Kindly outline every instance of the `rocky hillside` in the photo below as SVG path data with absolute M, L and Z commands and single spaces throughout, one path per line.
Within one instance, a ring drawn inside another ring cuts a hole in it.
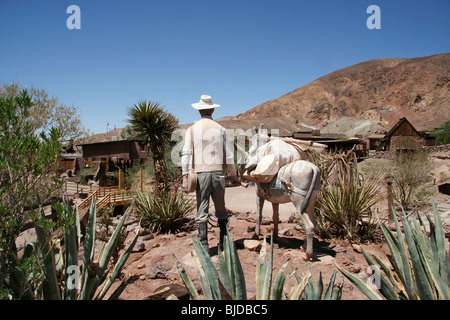
M 284 122 L 289 131 L 295 128 L 302 130 L 311 126 L 326 132 L 344 133 L 350 136 L 356 134 L 368 134 L 388 130 L 402 117 L 406 117 L 419 130 L 429 130 L 439 126 L 450 119 L 450 53 L 446 53 L 427 57 L 417 58 L 380 59 L 364 62 L 333 72 L 287 94 L 262 104 L 233 118 L 237 122 L 245 121 L 270 123 L 272 118 Z

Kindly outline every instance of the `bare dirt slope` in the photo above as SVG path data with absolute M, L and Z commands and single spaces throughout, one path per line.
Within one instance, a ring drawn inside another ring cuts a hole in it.
M 450 52 L 426 57 L 408 58 L 377 59 L 359 63 L 333 72 L 282 96 L 266 102 L 238 115 L 225 117 L 215 120 L 227 129 L 249 129 L 258 127 L 259 123 L 264 123 L 266 129 L 278 129 L 281 135 L 290 136 L 293 132 L 319 129 L 323 132 L 344 134 L 350 137 L 356 135 L 368 135 L 374 133 L 380 133 L 390 130 L 400 118 L 405 117 L 420 131 L 431 130 L 450 120 Z M 106 134 L 98 134 L 84 140 L 85 143 L 105 141 Z M 120 128 L 108 132 L 109 137 L 116 136 L 120 140 Z M 181 128 L 186 128 L 191 124 L 182 124 Z

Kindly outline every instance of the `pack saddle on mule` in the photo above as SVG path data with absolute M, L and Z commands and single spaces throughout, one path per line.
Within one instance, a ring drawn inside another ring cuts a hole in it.
M 305 260 L 311 260 L 313 253 L 313 240 L 315 224 L 314 207 L 320 187 L 320 175 L 319 168 L 312 163 L 306 160 L 306 152 L 323 152 L 327 145 L 288 138 L 271 137 L 258 133 L 252 137 L 249 152 L 245 153 L 242 149 L 238 147 L 238 152 L 245 156 L 245 163 L 240 166 L 240 175 L 242 180 L 253 182 L 257 185 L 257 201 L 255 237 L 259 237 L 262 218 L 262 211 L 265 199 L 272 203 L 273 213 L 273 235 L 276 239 L 278 235 L 279 204 L 291 202 L 295 205 L 297 211 L 305 226 L 306 240 L 303 246 L 305 250 Z

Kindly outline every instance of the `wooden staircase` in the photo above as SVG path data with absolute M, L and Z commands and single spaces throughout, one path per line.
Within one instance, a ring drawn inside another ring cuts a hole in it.
M 131 203 L 133 199 L 131 191 L 127 190 L 119 190 L 118 188 L 110 187 L 99 187 L 95 188 L 91 188 L 87 197 L 83 201 L 79 203 L 77 207 L 80 215 L 80 218 L 86 214 L 91 206 L 93 199 L 95 199 L 97 209 L 107 206 L 111 204 L 118 205 L 125 205 Z

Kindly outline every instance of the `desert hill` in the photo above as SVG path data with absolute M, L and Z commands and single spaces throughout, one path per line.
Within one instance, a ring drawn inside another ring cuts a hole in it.
M 414 58 L 380 59 L 363 62 L 331 73 L 280 97 L 264 103 L 235 117 L 233 121 L 271 122 L 271 118 L 286 122 L 286 128 L 290 127 L 302 130 L 306 127 L 311 126 L 326 132 L 344 133 L 350 136 L 356 134 L 368 134 L 388 130 L 402 117 L 406 117 L 419 130 L 430 130 L 439 126 L 450 119 L 450 53 L 446 53 L 427 57 Z

